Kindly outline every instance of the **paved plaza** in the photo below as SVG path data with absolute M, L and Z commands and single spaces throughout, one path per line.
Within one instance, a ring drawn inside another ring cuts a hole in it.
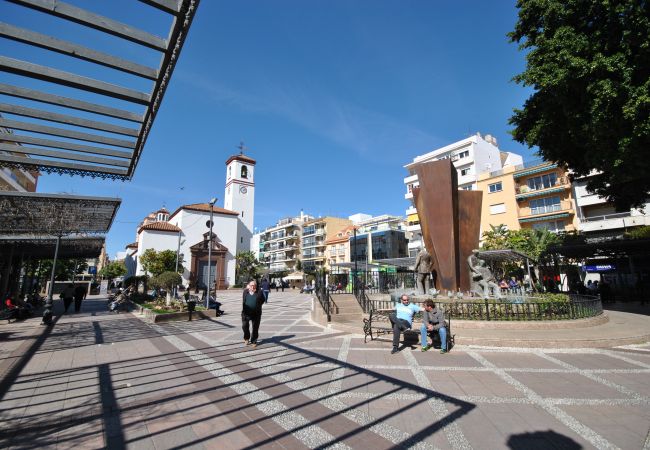
M 294 291 L 272 293 L 263 315 L 258 348 L 244 346 L 240 321 L 241 293 L 233 291 L 218 293 L 228 314 L 217 318 L 152 325 L 131 314 L 109 314 L 104 299 L 87 299 L 80 314 L 61 316 L 53 328 L 38 326 L 39 318 L 0 326 L 0 448 L 18 449 L 55 448 L 68 449 L 130 448 L 135 449 L 208 448 L 214 449 L 303 448 L 378 449 L 396 448 L 479 449 L 550 449 L 609 448 L 632 449 L 650 448 L 650 345 L 636 345 L 607 349 L 521 349 L 457 345 L 449 354 L 407 348 L 392 356 L 388 339 L 364 344 L 363 337 L 318 326 L 310 321 L 311 297 Z

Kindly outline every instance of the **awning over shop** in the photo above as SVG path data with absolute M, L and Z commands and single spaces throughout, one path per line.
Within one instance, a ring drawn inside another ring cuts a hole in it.
M 146 26 L 148 31 L 61 1 L 43 0 L 11 0 L 2 4 L 3 13 L 0 25 L 0 36 L 13 42 L 4 41 L 0 51 L 0 136 L 0 167 L 5 167 L 125 180 L 131 179 L 169 82 L 200 0 L 145 0 L 129 3 L 131 23 Z M 110 2 L 83 2 L 107 10 L 105 3 L 114 9 L 115 16 L 124 12 Z M 53 35 L 39 33 L 46 22 Z

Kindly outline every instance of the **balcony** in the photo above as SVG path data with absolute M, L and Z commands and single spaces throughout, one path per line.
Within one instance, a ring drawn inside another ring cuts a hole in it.
M 626 229 L 632 227 L 647 225 L 650 225 L 650 217 L 641 215 L 636 216 L 632 216 L 630 212 L 622 212 L 624 213 L 619 213 L 590 217 L 581 219 L 580 224 L 580 230 L 583 232 L 589 232 L 604 231 L 618 229 Z
M 532 208 L 528 207 L 519 208 L 519 222 L 521 223 L 557 219 L 567 217 L 574 214 L 573 206 L 571 201 L 567 200 L 555 204 Z
M 542 159 L 536 159 L 538 160 L 529 161 L 515 167 L 515 171 L 512 176 L 516 179 L 529 175 L 540 173 L 548 170 L 554 168 L 558 168 L 556 163 L 549 162 Z
M 560 193 L 570 188 L 570 181 L 565 177 L 558 177 L 553 185 L 546 186 L 536 189 L 531 188 L 526 185 L 516 185 L 515 188 L 516 194 L 515 198 L 519 201 L 524 199 L 536 197 L 554 193 Z

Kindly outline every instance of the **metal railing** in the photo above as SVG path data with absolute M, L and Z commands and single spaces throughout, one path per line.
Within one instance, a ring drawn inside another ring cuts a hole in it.
M 586 222 L 593 222 L 606 220 L 613 219 L 631 217 L 631 212 L 622 212 L 620 213 L 616 213 L 598 216 L 586 217 L 582 218 L 581 221 Z
M 568 294 L 568 301 L 548 301 L 543 298 L 529 297 L 525 299 L 520 296 L 513 296 L 502 300 L 492 299 L 484 300 L 476 299 L 476 301 L 462 300 L 435 299 L 435 303 L 440 303 L 446 314 L 453 319 L 462 320 L 513 321 L 574 320 L 595 317 L 603 313 L 602 303 L 599 297 L 574 294 Z M 394 307 L 394 300 L 389 301 L 372 301 L 371 307 L 375 309 L 389 309 Z

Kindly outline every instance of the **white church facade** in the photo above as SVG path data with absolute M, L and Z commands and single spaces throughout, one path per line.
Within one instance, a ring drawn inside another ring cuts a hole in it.
M 253 229 L 255 181 L 254 177 L 256 160 L 241 154 L 230 157 L 226 162 L 226 179 L 223 208 L 207 203 L 198 203 L 179 206 L 174 212 L 170 213 L 164 208 L 149 215 L 138 227 L 136 243 L 127 245 L 126 266 L 132 268 L 127 275 L 146 275 L 139 258 L 147 249 L 178 251 L 183 257 L 183 284 L 193 289 L 202 289 L 207 286 L 209 269 L 211 285 L 215 289 L 225 289 L 236 283 L 235 277 L 236 253 L 249 250 Z M 211 215 L 213 239 L 209 239 Z

